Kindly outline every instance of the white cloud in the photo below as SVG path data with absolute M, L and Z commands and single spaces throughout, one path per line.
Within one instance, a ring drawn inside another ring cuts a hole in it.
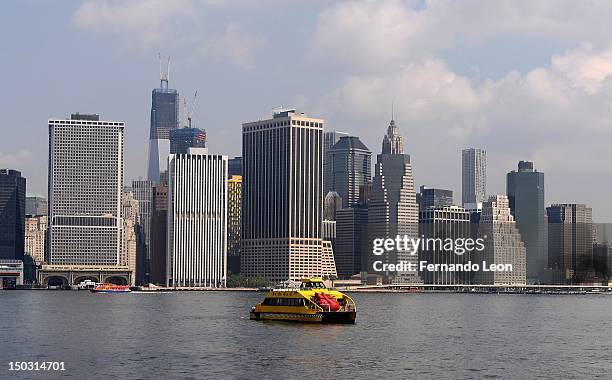
M 385 64 L 401 58 L 409 48 L 407 44 L 412 38 L 417 37 L 422 26 L 419 14 L 399 1 L 385 1 L 384 3 L 370 2 L 345 2 L 339 3 L 333 8 L 325 10 L 319 15 L 317 25 L 313 37 L 312 48 L 315 53 L 320 53 L 324 57 L 330 57 L 348 65 L 361 64 L 367 67 L 375 65 Z
M 554 56 L 552 59 L 552 65 L 554 69 L 566 75 L 574 86 L 581 88 L 589 94 L 593 94 L 601 91 L 603 83 L 608 77 L 612 76 L 612 47 L 600 52 L 593 52 L 593 45 L 585 45 L 581 47 L 574 49 L 561 56 Z
M 232 22 L 222 26 L 221 32 L 214 31 L 206 21 L 207 12 L 212 9 L 229 7 L 237 4 L 224 0 L 177 0 L 173 1 L 159 0 L 141 0 L 121 1 L 106 0 L 102 1 L 87 1 L 80 6 L 73 16 L 73 24 L 82 30 L 103 35 L 111 35 L 121 40 L 120 45 L 126 45 L 131 48 L 141 48 L 146 50 L 165 45 L 175 49 L 182 44 L 197 57 L 222 62 L 228 62 L 237 67 L 249 67 L 253 65 L 257 51 L 268 45 L 264 39 L 246 31 L 238 23 Z
M 350 1 L 337 3 L 320 13 L 312 38 L 310 53 L 312 57 L 326 63 L 331 59 L 353 69 L 372 70 L 392 64 L 400 64 L 432 54 L 450 47 L 467 46 L 501 36 L 516 35 L 531 38 L 535 37 L 563 43 L 577 43 L 587 40 L 601 43 L 609 41 L 612 36 L 612 30 L 608 26 L 612 13 L 612 2 L 597 1 L 587 4 L 570 0 L 561 0 L 553 3 L 543 0 L 513 1 L 472 0 L 460 1 L 446 0 L 426 1 L 421 9 L 413 2 L 398 0 L 382 0 L 378 1 Z
M 175 0 L 171 1 L 159 0 L 145 0 L 115 1 L 107 0 L 95 1 L 91 0 L 83 3 L 73 15 L 73 22 L 79 29 L 98 33 L 115 35 L 122 38 L 124 42 L 132 46 L 139 46 L 145 48 L 150 48 L 160 43 L 169 42 L 177 37 L 177 27 L 184 23 L 196 25 L 198 21 L 195 15 L 193 4 L 190 0 Z
M 206 58 L 218 61 L 224 61 L 232 63 L 233 65 L 245 68 L 253 65 L 255 59 L 256 51 L 268 45 L 266 41 L 262 38 L 248 34 L 236 23 L 232 23 L 227 26 L 223 34 L 211 36 L 206 41 L 202 43 L 199 49 L 199 53 Z

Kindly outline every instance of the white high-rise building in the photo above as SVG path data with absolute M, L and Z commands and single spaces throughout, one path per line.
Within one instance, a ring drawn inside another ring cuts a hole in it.
M 526 249 L 520 234 L 510 210 L 508 197 L 504 195 L 496 195 L 490 197 L 483 205 L 478 230 L 479 237 L 484 239 L 484 248 L 482 252 L 475 251 L 471 256 L 471 261 L 481 265 L 480 271 L 476 273 L 474 283 L 478 284 L 499 285 L 526 285 Z M 480 258 L 488 264 L 512 264 L 512 271 L 483 271 Z
M 50 253 L 50 263 L 61 265 L 82 265 L 115 266 L 120 265 L 122 219 L 121 214 L 121 204 L 124 168 L 123 152 L 124 140 L 124 121 L 100 121 L 98 115 L 84 115 L 76 113 L 69 119 L 49 119 L 49 161 L 48 182 Z
M 243 200 L 241 270 L 246 276 L 262 276 L 271 281 L 299 280 L 303 277 L 323 276 L 323 244 L 321 227 L 323 218 L 322 170 L 323 166 L 323 120 L 309 117 L 294 110 L 284 110 L 274 114 L 273 118 L 243 124 Z
M 227 156 L 208 154 L 207 148 L 189 148 L 188 154 L 170 154 L 168 160 L 168 191 L 167 286 L 186 287 L 224 287 L 226 283 L 227 261 L 227 227 L 228 185 Z
M 462 150 L 462 205 L 467 209 L 477 209 L 486 200 L 486 150 L 479 148 L 470 148 Z

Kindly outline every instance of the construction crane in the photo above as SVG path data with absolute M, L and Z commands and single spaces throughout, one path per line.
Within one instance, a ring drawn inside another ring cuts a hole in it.
M 192 100 L 190 109 L 187 112 L 187 102 L 186 98 L 183 98 L 183 112 L 185 116 L 185 128 L 193 128 L 192 125 L 192 120 L 196 107 L 197 93 L 197 89 L 194 94 L 193 100 Z
M 167 57 L 166 65 L 166 69 L 164 72 L 163 67 L 163 60 L 160 52 L 158 54 L 160 69 L 160 88 L 163 88 L 168 89 L 168 85 L 170 69 L 170 56 Z M 164 84 L 165 82 L 165 86 L 164 88 Z

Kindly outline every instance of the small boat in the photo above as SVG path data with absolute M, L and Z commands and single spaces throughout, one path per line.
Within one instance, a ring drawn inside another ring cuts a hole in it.
M 94 288 L 90 290 L 91 292 L 96 293 L 127 293 L 131 292 L 130 286 L 124 285 L 118 285 L 105 283 L 101 283 Z
M 252 307 L 250 314 L 250 320 L 277 320 L 301 322 L 354 324 L 356 317 L 356 304 L 349 296 L 338 291 L 327 288 L 322 278 L 308 278 L 302 280 L 298 286 L 269 290 L 263 302 Z
M 77 287 L 78 290 L 85 290 L 90 289 L 88 290 L 94 289 L 97 285 L 94 281 L 87 279 L 78 284 Z

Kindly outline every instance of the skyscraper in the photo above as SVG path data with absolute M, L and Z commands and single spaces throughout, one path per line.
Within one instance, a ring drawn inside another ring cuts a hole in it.
M 48 205 L 46 197 L 35 195 L 26 195 L 26 215 L 47 215 L 48 211 Z
M 150 229 L 151 233 L 149 253 L 150 251 L 149 272 L 149 282 L 158 285 L 166 285 L 167 279 L 167 247 L 168 189 L 167 182 L 163 182 L 153 187 L 153 191 Z
M 417 193 L 417 198 L 419 205 L 419 209 L 422 211 L 431 208 L 440 208 L 449 207 L 453 206 L 453 194 L 452 190 L 441 189 L 433 188 L 429 188 L 425 186 L 421 186 L 419 195 Z
M 412 173 L 412 168 L 409 155 L 404 153 L 403 140 L 393 119 L 392 118 L 382 142 L 382 153 L 377 156 L 368 216 L 369 239 L 382 238 L 394 238 L 398 235 L 406 235 L 410 238 L 418 238 L 418 208 Z M 405 251 L 388 252 L 385 256 L 370 257 L 373 259 L 395 264 L 401 262 L 418 262 L 418 256 L 412 255 Z M 407 283 L 416 283 L 421 282 L 417 271 L 411 272 L 382 273 L 386 282 Z M 372 271 L 371 261 L 370 259 L 368 271 Z
M 308 117 L 293 110 L 277 111 L 272 118 L 243 124 L 243 198 L 241 270 L 247 276 L 262 276 L 271 281 L 298 280 L 302 278 L 322 275 L 322 257 L 323 243 L 321 233 L 322 214 L 323 120 Z
M 206 132 L 198 128 L 186 128 L 180 128 L 174 129 L 169 131 L 170 145 L 170 154 L 183 154 L 187 153 L 188 149 L 192 147 L 195 148 L 206 148 Z
M 26 215 L 25 236 L 25 253 L 32 256 L 36 264 L 40 264 L 46 260 L 46 253 L 45 246 L 48 223 L 48 217 L 45 215 Z
M 235 274 L 240 273 L 241 216 L 242 202 L 242 176 L 238 175 L 232 175 L 228 182 L 228 215 L 227 219 L 228 251 L 228 271 Z
M 359 204 L 360 196 L 360 188 L 371 181 L 371 153 L 367 147 L 355 136 L 342 136 L 339 140 L 327 153 L 329 164 L 331 190 L 336 191 L 342 199 L 342 204 L 343 208 L 352 207 Z
M 49 119 L 49 176 L 48 180 L 49 196 L 50 263 L 65 265 L 85 265 L 118 266 L 121 249 L 121 231 L 122 227 L 121 206 L 124 167 L 123 156 L 124 132 L 124 122 L 114 121 L 100 121 L 98 115 L 85 115 L 73 114 L 69 120 L 57 119 Z
M 548 219 L 548 267 L 560 272 L 562 281 L 569 283 L 582 283 L 593 274 L 593 232 L 592 209 L 583 204 L 554 204 L 546 208 Z
M 148 179 L 158 184 L 160 177 L 160 172 L 167 170 L 167 157 L 170 151 L 169 143 L 170 131 L 179 127 L 179 95 L 176 89 L 168 89 L 168 71 L 160 73 L 160 88 L 157 88 L 152 91 L 152 101 L 150 121 L 149 154 L 147 176 Z
M 478 255 L 488 264 L 512 264 L 512 271 L 483 271 L 481 266 L 479 271 L 475 273 L 474 283 L 492 285 L 526 285 L 526 250 L 515 222 L 510 210 L 507 195 L 496 195 L 491 197 L 483 205 L 479 225 L 479 237 L 484 239 L 484 251 L 474 253 L 472 257 Z M 478 260 L 480 266 L 482 261 Z
M 18 170 L 0 169 L 0 260 L 23 260 L 24 253 L 25 221 L 25 202 L 26 180 Z
M 151 229 L 152 203 L 154 183 L 152 181 L 139 179 L 140 180 L 133 180 L 131 188 L 134 198 L 138 201 L 139 221 L 144 239 L 144 261 L 142 264 L 141 272 L 144 270 L 144 273 L 139 273 L 139 281 L 148 281 L 148 277 L 150 261 Z
M 323 135 L 323 195 L 326 195 L 328 192 L 333 190 L 333 185 L 331 177 L 331 158 L 329 154 L 330 149 L 338 142 L 340 138 L 344 136 L 348 136 L 348 133 L 336 131 L 332 131 L 328 132 L 324 132 Z
M 242 176 L 242 157 L 238 156 L 236 156 L 236 157 L 228 159 L 228 176 L 237 175 Z
M 404 150 L 404 143 L 403 138 L 399 132 L 395 122 L 393 118 L 392 118 L 388 127 L 387 134 L 383 137 L 382 148 L 382 154 L 391 155 L 399 155 L 403 154 Z
M 532 162 L 520 161 L 518 165 L 518 171 L 507 172 L 507 192 L 510 208 L 525 245 L 527 254 L 527 279 L 531 282 L 537 282 L 542 279 L 546 265 L 545 238 L 544 224 L 545 212 L 544 174 L 535 170 Z
M 327 240 L 322 240 L 321 266 L 321 277 L 325 279 L 337 279 L 337 274 L 332 246 L 332 242 Z
M 430 206 L 422 207 L 419 216 L 419 232 L 421 237 L 429 239 L 454 239 L 452 240 L 470 238 L 470 213 L 461 207 L 445 205 L 436 206 L 432 205 Z M 443 246 L 438 244 L 432 244 L 419 253 L 420 259 L 426 261 L 430 264 L 462 264 L 468 262 L 474 255 L 468 252 L 464 252 L 459 254 L 453 251 L 445 250 Z M 471 284 L 471 276 L 469 272 L 441 271 L 426 271 L 422 273 L 422 277 L 425 283 L 445 285 L 467 284 Z
M 323 208 L 324 206 L 323 220 L 334 221 L 336 220 L 336 211 L 342 208 L 342 199 L 339 194 L 335 191 L 331 191 L 327 193 L 324 199 L 324 203 Z
M 169 156 L 168 213 L 168 233 L 167 286 L 194 287 L 224 287 L 226 283 L 227 259 L 227 156 L 207 154 L 207 148 L 189 148 L 188 154 L 174 154 Z
M 365 269 L 367 265 L 368 239 L 367 231 L 368 217 L 368 209 L 359 207 L 339 209 L 336 214 L 336 238 L 334 255 L 336 264 L 336 268 L 339 276 L 351 276 L 359 273 Z
M 126 266 L 135 274 L 130 285 L 136 285 L 136 277 L 144 277 L 137 270 L 139 243 L 141 239 L 139 235 L 141 231 L 140 225 L 139 204 L 132 192 L 125 192 L 122 197 L 122 218 L 123 222 L 122 231 L 122 244 L 120 257 L 119 261 L 121 266 Z
M 330 220 L 323 220 L 322 223 L 322 236 L 323 240 L 326 240 L 331 242 L 332 246 L 332 248 L 334 248 L 333 252 L 335 252 L 336 230 L 336 221 Z
M 478 148 L 470 148 L 462 150 L 462 205 L 467 208 L 473 209 L 475 205 L 485 201 L 486 193 L 486 150 Z

